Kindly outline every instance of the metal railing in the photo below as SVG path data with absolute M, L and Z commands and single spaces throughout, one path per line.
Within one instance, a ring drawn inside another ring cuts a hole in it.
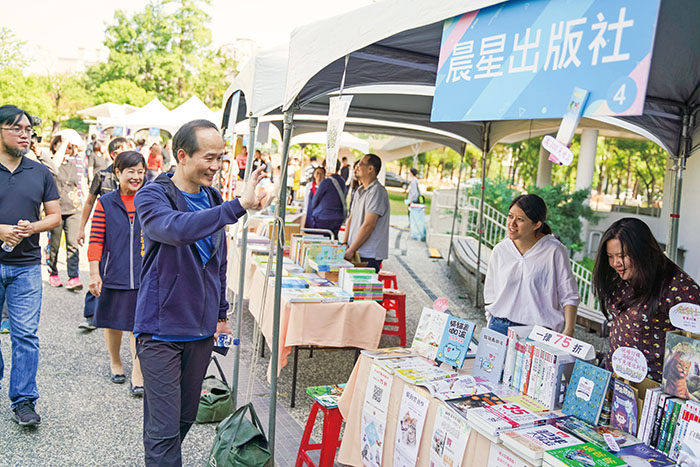
M 449 234 L 455 207 L 455 190 L 437 190 L 433 195 L 433 200 L 431 204 L 430 227 L 432 232 L 440 234 Z M 467 196 L 465 192 L 461 192 L 457 217 L 455 224 L 455 236 L 471 236 L 478 239 L 478 222 L 480 198 L 472 196 Z M 507 216 L 488 204 L 484 205 L 483 243 L 491 249 L 506 236 L 506 222 Z M 580 263 L 571 259 L 571 266 L 581 299 L 581 305 L 599 311 L 598 303 L 595 298 L 592 283 L 592 273 Z

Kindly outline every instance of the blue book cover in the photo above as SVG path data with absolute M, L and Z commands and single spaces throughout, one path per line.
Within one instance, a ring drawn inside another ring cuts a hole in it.
M 475 323 L 470 322 L 450 315 L 446 323 L 438 349 L 437 360 L 448 364 L 459 369 L 463 366 L 475 328 Z
M 613 453 L 618 457 L 631 466 L 642 465 L 647 465 L 657 467 L 673 466 L 677 463 L 667 456 L 643 443 L 622 447 L 620 451 Z
M 572 415 L 584 421 L 593 425 L 597 424 L 599 419 L 602 407 L 607 394 L 611 378 L 611 372 L 585 362 L 581 360 L 576 360 L 567 390 L 562 410 L 563 414 Z
M 507 336 L 487 328 L 483 328 L 481 334 L 476 354 L 472 375 L 483 377 L 493 383 L 498 384 L 501 378 L 507 349 Z

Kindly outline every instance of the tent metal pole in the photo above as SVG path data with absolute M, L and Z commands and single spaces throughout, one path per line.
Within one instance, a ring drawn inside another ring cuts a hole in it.
M 484 122 L 483 146 L 482 150 L 481 173 L 481 187 L 479 211 L 478 230 L 478 247 L 477 251 L 476 278 L 476 286 L 475 303 L 478 308 L 479 305 L 479 297 L 481 277 L 480 269 L 481 261 L 481 253 L 483 238 L 483 222 L 484 214 L 485 192 L 487 155 L 489 151 L 489 142 L 490 122 Z
M 272 332 L 271 365 L 270 401 L 269 414 L 269 448 L 274 462 L 276 411 L 278 371 L 278 357 L 281 299 L 281 282 L 283 271 L 283 256 L 284 238 L 283 231 L 285 223 L 287 180 L 287 173 L 290 143 L 293 126 L 294 109 L 290 109 L 284 112 L 284 124 L 279 197 L 277 201 L 277 209 L 278 225 L 276 242 L 277 246 L 276 251 L 273 326 Z
M 674 159 L 674 163 L 671 170 L 675 171 L 675 179 L 673 185 L 672 203 L 670 217 L 668 239 L 666 249 L 666 255 L 675 263 L 677 263 L 678 257 L 678 244 L 679 226 L 681 202 L 683 178 L 683 173 L 686 167 L 686 162 L 692 145 L 690 130 L 693 124 L 694 117 L 688 112 L 684 112 L 682 123 L 681 137 L 679 155 Z
M 236 338 L 238 343 L 234 357 L 232 387 L 232 399 L 234 407 L 238 407 L 237 402 L 240 362 L 240 345 L 242 320 L 243 293 L 245 282 L 246 260 L 247 255 L 248 219 L 247 212 L 241 224 L 241 244 L 239 260 L 239 276 L 236 300 Z M 244 177 L 245 184 L 249 182 L 250 176 L 252 169 L 252 159 L 255 148 L 256 132 L 258 118 L 249 116 L 249 121 L 250 127 L 248 145 L 248 155 Z M 231 163 L 235 163 L 235 158 Z
M 455 207 L 453 215 L 449 246 L 447 261 L 447 265 L 449 266 L 452 252 L 453 248 L 453 240 L 456 220 L 459 207 L 460 188 L 460 184 L 463 170 L 465 157 L 467 149 L 467 146 L 465 145 L 461 159 L 460 166 L 458 177 L 458 181 L 456 189 L 455 203 Z

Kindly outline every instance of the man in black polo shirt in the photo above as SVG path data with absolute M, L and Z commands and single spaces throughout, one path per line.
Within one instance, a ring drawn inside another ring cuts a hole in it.
M 83 246 L 85 238 L 85 228 L 90 217 L 94 206 L 98 197 L 111 192 L 119 188 L 118 180 L 113 170 L 113 164 L 110 164 L 108 167 L 96 173 L 89 188 L 89 193 L 81 214 L 81 223 L 77 241 L 80 246 Z M 97 303 L 96 297 L 88 291 L 86 294 L 83 315 L 85 320 L 78 325 L 79 328 L 89 332 L 97 328 L 92 324 Z M 118 154 L 128 149 L 128 142 L 126 138 L 118 137 L 112 140 L 107 147 L 112 161 L 115 159 Z
M 12 365 L 9 388 L 13 419 L 22 426 L 38 425 L 41 419 L 35 411 L 35 403 L 39 396 L 36 380 L 39 355 L 39 343 L 37 335 L 41 305 L 42 283 L 40 260 L 39 233 L 53 229 L 61 222 L 58 191 L 54 179 L 46 167 L 25 157 L 28 150 L 32 131 L 29 114 L 13 105 L 0 106 L 0 242 L 4 243 L 0 251 L 0 307 L 7 301 L 11 328 L 12 354 Z M 3 375 L 4 367 L 0 352 L 0 379 Z M 41 219 L 40 208 L 43 203 L 45 216 Z

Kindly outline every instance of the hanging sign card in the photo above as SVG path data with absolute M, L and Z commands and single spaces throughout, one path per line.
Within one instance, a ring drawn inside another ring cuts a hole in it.
M 647 361 L 643 353 L 639 349 L 628 347 L 618 347 L 612 355 L 612 367 L 614 372 L 619 378 L 638 383 L 644 380 L 648 372 L 648 366 Z
M 683 302 L 672 307 L 669 312 L 671 323 L 677 328 L 697 334 L 700 334 L 700 306 L 695 304 Z
M 595 357 L 595 350 L 592 345 L 568 336 L 552 331 L 536 324 L 528 337 L 529 339 L 564 351 L 578 358 L 585 360 L 589 360 Z
M 660 1 L 598 0 L 559 1 L 541 0 L 512 0 L 449 19 L 444 22 L 431 118 L 432 121 L 471 121 L 548 118 L 562 118 L 567 110 L 562 104 L 570 98 L 572 85 L 582 86 L 591 92 L 583 116 L 641 115 L 643 111 Z

